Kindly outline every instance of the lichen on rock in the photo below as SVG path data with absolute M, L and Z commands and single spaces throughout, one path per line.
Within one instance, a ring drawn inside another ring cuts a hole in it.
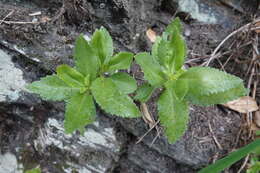
M 18 99 L 19 97 L 19 93 L 24 87 L 26 83 L 24 79 L 23 78 L 23 73 L 20 69 L 15 67 L 14 63 L 12 62 L 12 58 L 2 50 L 0 48 L 0 102 L 2 102 L 6 100 L 7 99 L 11 99 L 9 100 L 14 101 Z

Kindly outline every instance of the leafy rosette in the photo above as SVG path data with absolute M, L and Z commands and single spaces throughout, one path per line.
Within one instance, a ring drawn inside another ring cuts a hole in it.
M 67 65 L 62 65 L 58 66 L 56 71 L 57 73 L 43 78 L 39 81 L 34 82 L 26 87 L 32 92 L 39 94 L 44 100 L 62 101 L 66 101 L 65 122 L 64 124 L 66 133 L 71 133 L 76 130 L 84 133 L 85 126 L 96 120 L 96 111 L 95 100 L 99 105 L 100 107 L 108 113 L 128 118 L 133 118 L 141 116 L 139 110 L 128 95 L 136 90 L 137 87 L 136 82 L 131 76 L 123 72 L 118 72 L 118 70 L 126 69 L 130 68 L 134 54 L 127 52 L 120 52 L 116 54 L 113 53 L 113 43 L 108 31 L 104 28 L 100 29 L 95 31 L 92 38 L 89 42 L 85 40 L 83 35 L 81 35 L 77 38 L 74 53 L 75 67 L 71 67 Z
M 171 143 L 176 142 L 181 137 L 182 137 L 187 128 L 189 111 L 188 102 L 204 106 L 223 103 L 236 99 L 246 94 L 246 90 L 243 85 L 243 81 L 239 78 L 216 69 L 207 67 L 194 67 L 187 70 L 183 68 L 186 56 L 186 44 L 181 34 L 182 32 L 182 27 L 179 18 L 176 18 L 166 29 L 162 36 L 157 38 L 152 48 L 152 53 L 140 53 L 135 56 L 135 60 L 140 66 L 144 74 L 144 78 L 149 82 L 141 86 L 137 89 L 135 99 L 145 103 L 156 88 L 162 88 L 163 90 L 158 100 L 157 104 L 160 122 L 165 129 L 165 133 Z

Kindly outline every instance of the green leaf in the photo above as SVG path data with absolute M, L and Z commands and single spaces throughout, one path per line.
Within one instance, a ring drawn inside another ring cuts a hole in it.
M 167 69 L 169 68 L 169 64 L 170 60 L 169 62 L 170 57 L 168 53 L 169 53 L 169 41 L 168 43 L 167 39 L 163 39 L 162 37 L 157 37 L 155 42 L 152 47 L 152 55 L 155 60 L 155 61 L 159 62 L 160 65 L 165 67 Z
M 130 68 L 130 64 L 131 65 L 134 54 L 127 52 L 121 52 L 117 54 L 113 57 L 112 58 L 109 63 L 109 66 L 108 71 L 113 71 L 122 69 L 126 69 Z
M 72 87 L 84 87 L 84 76 L 76 70 L 67 65 L 63 64 L 63 65 L 58 66 L 56 70 L 57 72 L 57 76 L 61 79 L 67 84 Z
M 167 72 L 173 73 L 181 69 L 184 63 L 186 56 L 186 52 L 187 50 L 185 41 L 182 36 L 181 34 L 182 30 L 182 27 L 179 18 L 176 18 L 166 29 L 166 31 L 164 32 L 162 37 L 157 38 L 155 43 L 152 48 L 152 54 L 155 59 L 163 66 L 164 66 Z
M 183 100 L 187 93 L 189 88 L 187 80 L 175 80 L 176 81 L 173 81 L 172 87 L 173 89 L 173 93 L 176 95 L 174 96 L 180 100 Z
M 185 41 L 182 36 L 179 30 L 175 27 L 172 34 L 171 35 L 171 39 L 169 47 L 172 51 L 171 56 L 172 56 L 171 60 L 170 65 L 174 71 L 177 71 L 182 68 L 183 65 L 185 60 L 186 56 L 187 49 Z
M 225 91 L 206 95 L 200 95 L 196 93 L 187 92 L 186 99 L 190 101 L 191 103 L 203 106 L 208 106 L 216 104 L 223 104 L 229 101 L 237 99 L 247 94 L 247 90 L 244 88 L 243 84 L 241 84 L 236 87 Z
M 113 42 L 111 37 L 107 30 L 103 27 L 99 28 L 101 29 L 95 31 L 91 40 L 91 46 L 95 52 L 96 55 L 98 56 L 101 63 L 101 64 L 105 64 L 109 62 L 111 57 L 113 54 Z
M 182 36 L 181 34 L 182 30 L 182 26 L 179 18 L 176 18 L 172 23 L 167 26 L 165 33 L 164 31 L 163 36 L 158 38 L 153 46 L 152 51 L 152 55 L 157 59 L 159 63 L 172 73 L 181 69 L 184 63 L 186 56 L 186 52 L 187 50 L 185 41 Z
M 159 51 L 158 48 L 160 43 L 162 39 L 161 37 L 157 36 L 155 42 L 152 46 L 152 55 L 159 63 L 159 60 L 158 55 L 159 57 L 158 52 Z
M 255 149 L 252 153 L 256 156 L 260 156 L 260 145 L 259 147 Z M 260 157 L 258 158 L 260 159 Z M 259 160 L 259 161 L 260 161 L 260 160 Z
M 259 161 L 260 158 L 256 156 L 252 157 L 251 157 L 250 161 L 249 168 L 247 168 L 246 173 L 259 173 L 260 171 L 260 159 Z
M 189 69 L 180 76 L 179 79 L 185 79 L 188 81 L 188 85 L 191 86 L 195 86 L 189 88 L 189 92 L 187 92 L 191 95 L 207 95 L 216 94 L 220 92 L 224 92 L 233 88 L 235 88 L 243 83 L 243 81 L 239 78 L 235 76 L 226 73 L 217 69 L 206 67 L 194 67 Z
M 175 142 L 182 137 L 185 132 L 186 131 L 189 118 L 189 113 L 188 106 L 187 102 L 183 100 L 181 101 L 177 99 L 174 95 L 173 90 L 172 88 L 167 88 L 161 95 L 158 101 L 158 111 L 160 122 L 165 128 L 165 133 L 170 143 L 174 143 Z
M 103 78 L 98 78 L 92 83 L 91 90 L 94 97 L 96 101 L 100 106 L 100 107 L 108 113 L 117 115 L 118 116 L 131 118 L 140 117 L 141 115 L 140 111 L 138 109 L 131 99 L 131 98 L 124 94 L 119 91 L 117 87 L 114 83 L 112 79 L 108 78 L 105 78 L 101 77 Z
M 137 88 L 136 82 L 131 76 L 126 73 L 121 72 L 117 72 L 119 73 L 114 74 L 109 78 L 112 79 L 114 83 L 120 91 L 124 94 L 129 94 L 134 92 Z
M 258 162 L 249 167 L 246 173 L 259 173 L 260 171 L 260 162 Z
M 144 103 L 148 101 L 152 94 L 155 89 L 155 88 L 148 84 L 149 83 L 145 83 L 139 87 L 136 92 L 136 94 L 134 98 L 135 100 L 139 100 L 140 102 Z
M 165 32 L 170 33 L 168 34 L 173 34 L 176 29 L 177 29 L 179 33 L 182 33 L 183 32 L 183 28 L 180 20 L 179 17 L 176 17 L 166 28 Z
M 167 69 L 170 69 L 170 66 L 171 58 L 175 58 L 171 55 L 172 53 L 172 51 L 170 46 L 169 41 L 162 39 L 159 44 L 158 47 L 158 52 L 157 59 L 159 63 Z
M 35 168 L 30 170 L 29 170 L 24 173 L 41 173 L 41 169 L 39 168 Z
M 79 130 L 83 135 L 85 128 L 85 126 L 94 122 L 96 115 L 96 111 L 94 102 L 92 96 L 87 92 L 86 92 L 82 94 L 79 93 L 71 97 L 66 103 L 65 122 L 64 121 L 65 132 L 67 133 L 71 133 L 75 131 L 75 130 Z
M 158 86 L 163 84 L 165 80 L 164 77 L 164 75 L 160 66 L 153 58 L 150 54 L 146 53 L 140 53 L 135 56 L 135 57 L 137 64 L 139 64 L 140 65 L 142 70 L 144 73 L 144 78 L 153 86 Z
M 74 51 L 74 55 L 76 67 L 77 71 L 78 71 L 85 76 L 90 75 L 90 77 L 92 80 L 96 78 L 97 74 L 98 71 L 100 67 L 100 63 L 98 58 L 95 54 L 93 49 L 92 49 L 88 43 L 84 38 L 83 35 L 80 35 L 77 39 Z
M 72 95 L 78 92 L 80 92 L 80 88 L 78 87 L 72 87 L 67 84 L 59 78 L 58 77 L 57 75 L 52 75 L 43 78 L 42 77 L 40 81 L 36 81 L 26 86 L 27 89 L 32 92 L 38 94 L 44 99 L 46 100 L 61 101 L 66 99 Z
M 258 139 L 253 142 L 242 148 L 241 148 L 238 150 L 229 154 L 229 155 L 224 158 L 217 161 L 213 164 L 199 171 L 199 173 L 218 173 L 227 168 L 244 157 L 248 154 L 250 153 L 260 146 L 260 139 Z
M 256 133 L 257 137 L 258 136 L 260 135 L 260 130 L 257 130 Z

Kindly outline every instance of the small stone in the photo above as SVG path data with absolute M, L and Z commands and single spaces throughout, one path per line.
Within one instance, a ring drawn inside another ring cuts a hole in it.
M 188 37 L 191 35 L 191 30 L 189 29 L 185 29 L 184 34 L 187 38 Z
M 33 23 L 37 23 L 38 21 L 38 19 L 37 18 L 33 18 L 32 21 Z
M 100 8 L 103 9 L 105 8 L 105 3 L 100 3 Z

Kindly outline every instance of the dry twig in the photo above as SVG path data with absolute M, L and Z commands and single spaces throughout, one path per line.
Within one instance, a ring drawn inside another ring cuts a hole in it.
M 226 41 L 230 39 L 230 38 L 238 33 L 242 32 L 243 31 L 252 30 L 250 31 L 255 30 L 256 30 L 260 29 L 260 27 L 250 27 L 254 24 L 258 22 L 260 22 L 260 19 L 258 19 L 254 20 L 254 21 L 243 26 L 229 34 L 226 38 L 221 41 L 221 42 L 215 49 L 211 55 L 210 59 L 206 62 L 207 63 L 202 64 L 208 66 L 213 59 L 215 59 L 215 56 L 218 51 L 223 45 Z
M 14 10 L 10 11 L 0 22 L 0 26 L 5 20 L 5 19 L 12 15 L 14 12 Z
M 153 145 L 160 135 L 162 131 L 161 127 L 158 132 L 157 130 L 157 133 L 150 145 L 150 147 Z
M 241 173 L 246 166 L 247 162 L 248 162 L 249 158 L 250 155 L 248 154 L 245 159 L 243 163 L 237 173 Z
M 145 134 L 139 138 L 139 139 L 136 143 L 136 144 L 140 143 L 147 134 L 159 123 L 159 119 Z
M 1 23 L 10 24 L 39 24 L 44 22 L 32 22 L 18 21 L 8 21 L 0 20 Z
M 220 144 L 215 136 L 210 123 L 208 120 L 208 123 L 209 129 L 212 135 L 214 141 L 220 150 L 223 150 L 222 146 Z

